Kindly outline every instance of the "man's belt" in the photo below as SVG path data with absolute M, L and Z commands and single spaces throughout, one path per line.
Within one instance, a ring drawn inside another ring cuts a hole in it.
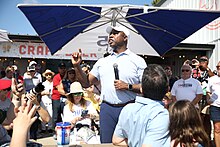
M 105 103 L 113 107 L 123 107 L 128 104 L 130 103 L 134 103 L 135 101 L 136 100 L 132 100 L 125 103 L 117 104 L 112 104 L 104 100 L 103 99 L 102 103 Z

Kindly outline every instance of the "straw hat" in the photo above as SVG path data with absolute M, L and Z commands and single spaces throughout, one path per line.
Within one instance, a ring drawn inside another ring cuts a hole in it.
M 46 77 L 47 74 L 52 74 L 53 77 L 55 73 L 48 69 L 42 74 L 44 78 L 45 77 Z
M 75 93 L 85 92 L 84 91 L 81 84 L 78 82 L 73 82 L 70 86 L 70 93 L 67 94 L 67 95 Z
M 171 97 L 171 95 L 172 97 L 171 92 L 167 92 L 165 95 L 166 98 L 170 100 L 173 98 Z

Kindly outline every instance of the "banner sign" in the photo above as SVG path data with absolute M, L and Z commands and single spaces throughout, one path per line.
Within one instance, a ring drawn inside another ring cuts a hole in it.
M 61 54 L 58 53 L 52 56 L 48 48 L 45 44 L 46 43 L 36 43 L 18 42 L 0 42 L 0 57 L 5 57 L 24 58 L 35 58 L 54 59 L 71 59 L 71 56 L 72 52 L 69 53 Z M 101 52 L 97 53 L 97 52 L 91 52 L 87 53 L 83 53 L 83 60 L 98 60 L 98 59 L 103 57 L 103 53 Z

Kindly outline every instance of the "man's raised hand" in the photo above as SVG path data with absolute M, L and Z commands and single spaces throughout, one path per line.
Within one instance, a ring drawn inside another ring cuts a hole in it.
M 80 48 L 79 51 L 80 52 L 75 52 L 72 54 L 72 58 L 71 59 L 72 63 L 74 66 L 79 65 L 80 65 L 80 64 L 82 60 L 82 52 Z

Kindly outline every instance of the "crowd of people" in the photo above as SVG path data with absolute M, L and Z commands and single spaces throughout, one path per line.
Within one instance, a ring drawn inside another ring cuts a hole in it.
M 37 140 L 39 131 L 43 133 L 48 132 L 53 134 L 54 139 L 56 139 L 56 123 L 63 122 L 70 122 L 72 130 L 94 132 L 95 135 L 100 135 L 100 143 L 112 143 L 115 145 L 125 145 L 133 147 L 139 146 L 148 147 L 154 146 L 169 147 L 207 147 L 212 146 L 211 129 L 214 133 L 214 143 L 216 147 L 220 147 L 220 61 L 216 67 L 216 72 L 213 72 L 208 66 L 209 60 L 205 55 L 198 59 L 188 60 L 180 67 L 181 77 L 173 77 L 171 67 L 167 65 L 164 67 L 154 64 L 147 65 L 144 59 L 131 52 L 127 47 L 130 36 L 129 30 L 121 25 L 114 27 L 108 27 L 106 31 L 110 34 L 108 42 L 113 52 L 107 56 L 98 60 L 91 69 L 89 65 L 82 64 L 82 53 L 80 49 L 72 54 L 71 62 L 72 64 L 69 68 L 62 61 L 58 66 L 58 73 L 56 74 L 48 68 L 42 74 L 38 72 L 39 68 L 34 60 L 30 62 L 26 73 L 22 76 L 18 74 L 18 67 L 15 65 L 6 67 L 5 76 L 0 79 L 0 144 L 11 142 L 10 146 L 15 146 L 19 142 L 23 142 L 23 146 L 26 146 L 27 138 Z M 20 136 L 21 139 L 15 138 L 16 134 Z M 88 139 L 83 142 L 89 143 Z M 213 129 L 210 123 L 213 122 Z M 82 138 L 87 138 L 81 134 Z

